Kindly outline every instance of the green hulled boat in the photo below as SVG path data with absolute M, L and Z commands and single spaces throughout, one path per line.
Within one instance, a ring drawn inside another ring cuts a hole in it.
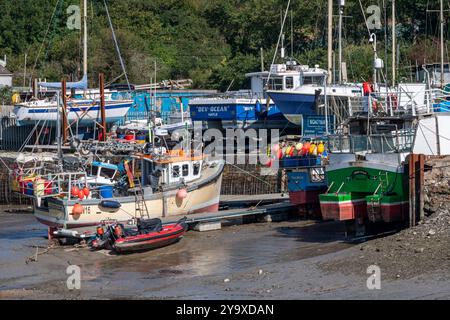
M 369 222 L 393 222 L 406 221 L 409 216 L 409 168 L 408 159 L 411 154 L 421 154 L 429 156 L 450 155 L 450 112 L 394 116 L 382 116 L 376 117 L 358 116 L 352 117 L 343 125 L 343 134 L 330 136 L 328 141 L 329 151 L 329 163 L 326 169 L 326 175 L 328 187 L 327 191 L 319 196 L 322 216 L 326 220 L 334 220 L 351 222 L 355 221 L 360 225 Z

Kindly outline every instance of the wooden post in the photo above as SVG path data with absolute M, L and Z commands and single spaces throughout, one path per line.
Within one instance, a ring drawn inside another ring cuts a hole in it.
M 418 190 L 419 194 L 419 201 L 418 206 L 419 204 L 418 213 L 418 221 L 420 221 L 424 219 L 424 177 L 425 159 L 425 155 L 421 154 L 419 156 L 418 163 L 419 171 L 417 172 L 419 176 L 418 182 L 419 186 Z
M 416 225 L 418 221 L 422 220 L 424 217 L 424 170 L 425 156 L 422 154 L 411 154 L 409 157 L 409 226 L 412 227 Z
M 416 189 L 415 186 L 415 168 L 416 170 L 415 161 L 416 155 L 414 154 L 410 154 L 409 157 L 409 162 L 408 166 L 409 172 L 408 178 L 409 176 L 409 227 L 413 227 L 415 224 L 415 209 L 416 205 L 415 194 Z
M 35 84 L 36 84 L 36 78 L 35 80 L 34 75 L 31 80 L 32 98 L 33 97 L 37 97 L 37 90 L 36 90 L 37 88 Z
M 67 100 L 66 79 L 62 79 L 61 83 L 62 93 L 63 108 L 62 113 L 62 145 L 66 144 L 67 140 Z
M 105 105 L 104 86 L 104 74 L 100 72 L 99 76 L 100 96 L 100 101 L 101 117 L 102 137 L 101 141 L 106 141 L 106 122 Z

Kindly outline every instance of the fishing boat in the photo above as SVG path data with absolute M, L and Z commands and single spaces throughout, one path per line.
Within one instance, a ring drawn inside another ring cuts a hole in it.
M 156 218 L 202 212 L 213 212 L 218 210 L 222 175 L 224 165 L 223 161 L 208 161 L 202 153 L 173 150 L 166 151 L 164 147 L 149 154 L 136 155 L 131 162 L 127 161 L 122 164 L 126 171 L 117 182 L 115 186 L 103 185 L 96 188 L 88 188 L 88 177 L 86 172 L 70 172 L 58 173 L 40 178 L 53 186 L 49 194 L 45 194 L 36 183 L 34 215 L 40 222 L 54 228 L 72 229 L 80 227 L 95 226 L 105 220 L 115 220 L 121 222 L 125 222 L 132 218 Z M 139 176 L 135 176 L 131 167 L 138 168 L 140 172 Z M 79 185 L 82 180 L 86 180 L 85 187 Z
M 355 224 L 361 226 L 371 222 L 402 223 L 408 218 L 409 206 L 409 159 L 412 154 L 435 155 L 450 155 L 450 132 L 448 128 L 449 113 L 433 113 L 429 102 L 425 105 L 415 106 L 407 110 L 398 110 L 392 115 L 387 114 L 377 115 L 370 112 L 353 116 L 345 123 L 343 133 L 328 136 L 329 156 L 329 163 L 326 169 L 326 175 L 328 186 L 328 190 L 319 196 L 322 216 L 326 220 L 344 221 L 351 225 Z M 389 100 L 384 99 L 383 105 Z

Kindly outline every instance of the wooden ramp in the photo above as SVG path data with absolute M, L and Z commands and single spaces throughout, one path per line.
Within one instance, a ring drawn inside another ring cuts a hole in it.
M 204 230 L 206 231 L 220 229 L 222 220 L 223 221 L 237 219 L 251 216 L 258 217 L 272 217 L 269 219 L 261 219 L 264 221 L 276 221 L 285 220 L 285 219 L 291 211 L 294 211 L 296 207 L 291 204 L 287 201 L 284 202 L 254 207 L 226 210 L 216 212 L 192 214 L 186 215 L 186 223 L 192 227 L 197 225 L 217 223 L 220 227 L 214 229 Z M 60 229 L 53 232 L 54 236 L 66 238 L 88 238 L 95 235 L 95 227 L 85 227 L 68 230 Z M 163 225 L 173 223 L 175 223 L 180 220 L 184 216 L 172 216 L 161 218 Z M 276 216 L 283 216 L 283 219 L 272 219 Z
M 270 203 L 283 202 L 290 199 L 288 193 L 273 193 L 269 194 L 245 195 L 220 195 L 220 206 L 238 206 L 247 207 L 251 205 L 260 205 L 264 204 L 265 205 Z
M 278 203 L 261 206 L 239 209 L 226 210 L 210 213 L 204 213 L 192 214 L 186 215 L 187 219 L 185 223 L 192 224 L 203 222 L 214 222 L 229 219 L 239 218 L 241 217 L 253 215 L 255 216 L 262 215 L 276 214 L 287 213 L 296 208 L 290 203 L 286 201 L 284 202 Z M 167 224 L 177 222 L 180 218 L 180 216 L 173 216 L 161 218 L 163 224 Z

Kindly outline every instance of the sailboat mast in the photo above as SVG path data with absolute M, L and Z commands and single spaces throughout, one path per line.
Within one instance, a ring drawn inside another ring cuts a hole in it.
M 87 74 L 87 0 L 83 0 L 83 33 L 84 31 L 83 38 L 83 76 L 86 76 Z
M 332 71 L 333 65 L 333 49 L 332 28 L 332 24 L 333 4 L 333 0 L 328 0 L 328 34 L 327 38 L 328 42 L 328 72 L 327 83 L 330 84 L 332 83 L 333 75 Z
M 340 0 L 339 5 L 339 29 L 338 33 L 339 35 L 339 83 L 342 83 L 342 32 L 343 12 L 343 7 L 345 4 L 345 0 Z
M 395 0 L 392 0 L 392 87 L 395 87 L 396 79 L 396 7 Z
M 441 83 L 441 88 L 443 88 L 444 84 L 444 25 L 443 4 L 443 0 L 440 0 L 440 50 L 441 66 L 441 70 L 440 75 L 441 75 L 440 79 Z

